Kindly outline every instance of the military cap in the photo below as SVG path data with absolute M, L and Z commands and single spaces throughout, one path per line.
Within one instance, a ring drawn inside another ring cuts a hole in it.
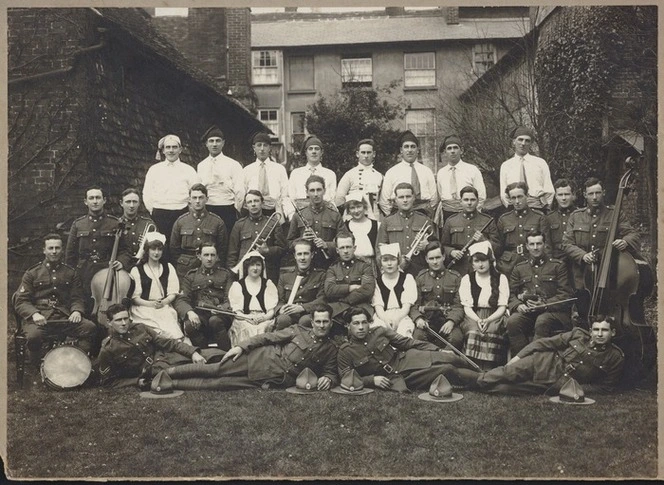
M 333 388 L 332 391 L 339 394 L 352 395 L 364 395 L 373 392 L 373 389 L 364 388 L 362 379 L 355 369 L 349 369 L 342 375 L 340 386 Z
M 463 395 L 453 392 L 452 387 L 450 383 L 445 376 L 441 374 L 434 380 L 430 386 L 428 393 L 423 393 L 418 396 L 419 399 L 427 401 L 444 402 L 454 402 L 462 399 Z
M 144 398 L 150 398 L 154 399 L 176 397 L 182 395 L 184 391 L 180 390 L 176 391 L 173 388 L 173 382 L 170 376 L 165 370 L 162 370 L 154 377 L 151 384 L 150 391 L 145 391 L 140 393 L 140 396 Z
M 287 388 L 286 391 L 290 393 L 299 394 L 311 394 L 317 391 L 318 378 L 314 372 L 309 368 L 307 367 L 300 372 L 296 379 L 296 385 L 292 387 Z
M 585 398 L 584 391 L 578 382 L 573 378 L 569 378 L 561 388 L 558 396 L 550 398 L 550 401 L 557 403 L 583 405 L 587 405 L 595 403 L 595 401 L 589 398 Z

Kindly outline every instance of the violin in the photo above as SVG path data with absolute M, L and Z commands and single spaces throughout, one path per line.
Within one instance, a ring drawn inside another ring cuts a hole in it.
M 131 279 L 128 272 L 124 270 L 114 270 L 111 266 L 116 259 L 121 235 L 124 227 L 122 225 L 116 230 L 114 244 L 108 268 L 103 268 L 94 275 L 91 281 L 91 293 L 95 303 L 92 312 L 96 317 L 98 323 L 104 326 L 108 326 L 108 319 L 106 315 L 106 311 L 112 304 L 121 303 L 123 298 L 126 297 L 130 287 Z
M 652 292 L 654 285 L 654 273 L 649 264 L 639 255 L 635 255 L 628 249 L 620 251 L 612 245 L 618 234 L 619 219 L 623 199 L 634 173 L 635 161 L 631 157 L 626 160 L 627 170 L 621 179 L 605 244 L 601 251 L 600 263 L 587 266 L 584 276 L 586 293 L 582 299 L 589 303 L 587 309 L 579 308 L 589 320 L 594 315 L 606 315 L 614 317 L 616 322 L 616 335 L 613 342 L 622 349 L 625 355 L 623 383 L 634 383 L 644 376 L 656 364 L 656 334 L 654 326 L 646 321 L 644 310 L 644 300 Z

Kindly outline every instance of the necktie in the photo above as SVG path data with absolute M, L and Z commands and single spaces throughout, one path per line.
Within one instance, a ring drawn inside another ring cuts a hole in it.
M 458 193 L 456 174 L 456 166 L 451 166 L 450 169 L 451 173 L 450 178 L 450 190 L 453 199 L 458 199 Z
M 258 180 L 259 189 L 264 197 L 269 195 L 269 187 L 266 170 L 265 162 L 261 162 L 259 172 L 259 182 Z
M 411 185 L 413 186 L 415 198 L 416 200 L 421 199 L 421 189 L 419 180 L 415 167 L 414 163 L 412 163 L 411 166 Z
M 526 183 L 527 185 L 527 181 L 525 167 L 525 159 L 522 157 L 520 157 L 520 181 Z

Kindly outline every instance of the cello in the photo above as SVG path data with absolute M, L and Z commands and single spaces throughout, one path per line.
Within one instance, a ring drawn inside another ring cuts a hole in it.
M 95 273 L 91 281 L 91 293 L 95 303 L 92 312 L 96 317 L 99 324 L 105 327 L 108 326 L 108 320 L 106 315 L 106 311 L 112 304 L 121 303 L 123 298 L 126 297 L 130 287 L 131 279 L 128 272 L 124 270 L 114 270 L 111 266 L 116 259 L 121 235 L 123 230 L 123 224 L 117 229 L 108 268 L 104 268 Z
M 646 321 L 644 309 L 644 299 L 651 294 L 654 286 L 654 273 L 649 264 L 639 255 L 635 255 L 628 249 L 620 251 L 612 245 L 618 234 L 619 220 L 623 199 L 634 173 L 635 161 L 630 157 L 625 161 L 627 169 L 620 181 L 613 212 L 604 246 L 601 250 L 600 264 L 593 269 L 586 267 L 585 276 L 585 301 L 589 303 L 586 315 L 589 322 L 592 315 L 606 315 L 614 317 L 616 322 L 616 335 L 613 341 L 625 354 L 623 384 L 633 384 L 653 368 L 656 362 L 656 331 L 654 326 Z

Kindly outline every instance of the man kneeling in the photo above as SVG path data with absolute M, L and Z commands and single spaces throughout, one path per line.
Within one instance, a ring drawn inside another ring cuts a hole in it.
M 332 323 L 331 317 L 332 309 L 326 304 L 315 304 L 311 310 L 312 328 L 294 325 L 282 330 L 257 335 L 241 342 L 227 352 L 218 364 L 193 364 L 170 368 L 157 375 L 152 383 L 152 392 L 163 393 L 176 389 L 181 390 L 232 390 L 259 387 L 266 383 L 286 387 L 295 385 L 296 378 L 303 369 L 309 367 L 318 377 L 318 390 L 327 390 L 338 383 L 337 370 L 337 349 L 328 336 Z
M 492 392 L 509 393 L 530 393 L 557 392 L 568 378 L 575 378 L 587 391 L 592 384 L 594 390 L 601 391 L 609 390 L 618 384 L 622 374 L 624 359 L 623 352 L 610 341 L 615 335 L 615 320 L 611 317 L 599 315 L 593 319 L 590 333 L 580 328 L 552 337 L 544 338 L 532 342 L 524 348 L 504 366 L 498 367 L 484 373 L 475 372 L 468 369 L 454 369 L 451 374 L 472 387 Z
M 365 309 L 356 307 L 347 311 L 347 324 L 349 341 L 341 345 L 338 355 L 339 374 L 341 375 L 353 368 L 362 378 L 365 386 L 402 391 L 428 388 L 435 379 L 449 369 L 449 364 L 460 367 L 466 366 L 465 362 L 451 351 L 444 350 L 431 343 L 402 336 L 390 328 L 381 326 L 370 328 L 371 318 Z

